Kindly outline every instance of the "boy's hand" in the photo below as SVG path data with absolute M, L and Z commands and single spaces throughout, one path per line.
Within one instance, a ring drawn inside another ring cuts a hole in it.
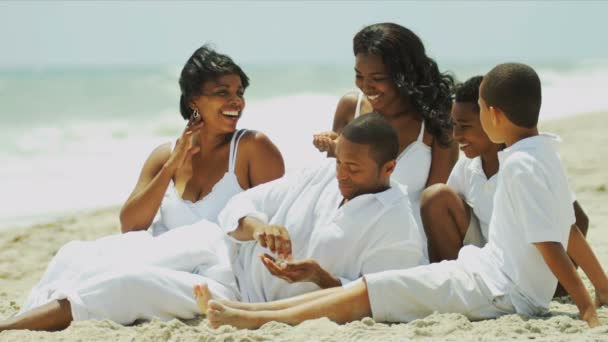
M 541 254 L 550 269 L 570 295 L 579 310 L 580 318 L 586 321 L 590 327 L 594 327 L 600 324 L 598 320 L 594 304 L 590 296 L 576 270 L 571 260 L 560 242 L 541 242 L 534 244 Z
M 592 307 L 585 311 L 587 312 L 582 312 L 580 315 L 582 320 L 586 321 L 589 327 L 592 328 L 596 327 L 601 325 L 598 318 L 596 308 Z

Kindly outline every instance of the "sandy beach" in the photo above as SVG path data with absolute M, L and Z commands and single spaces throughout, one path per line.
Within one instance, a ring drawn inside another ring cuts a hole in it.
M 255 331 L 239 330 L 227 326 L 213 331 L 204 319 L 141 322 L 131 326 L 124 326 L 108 321 L 87 321 L 74 323 L 66 330 L 54 333 L 22 331 L 8 331 L 0 333 L 0 341 L 27 341 L 32 340 L 65 341 L 247 341 L 282 340 L 296 341 L 391 340 L 399 341 L 410 339 L 453 341 L 524 340 L 547 341 L 608 341 L 608 307 L 600 308 L 598 312 L 601 322 L 606 325 L 589 330 L 585 323 L 577 319 L 577 310 L 570 299 L 562 298 L 551 303 L 550 313 L 543 317 L 526 317 L 510 315 L 493 320 L 472 322 L 460 314 L 437 314 L 405 324 L 384 324 L 368 319 L 344 325 L 338 325 L 326 319 L 309 321 L 294 327 L 279 323 L 270 323 Z M 24 228 L 9 229 L 0 232 L 0 318 L 6 318 L 16 313 L 28 292 L 41 276 L 52 257 L 62 245 L 72 240 L 89 240 L 119 232 L 118 208 L 105 208 L 64 218 L 51 223 Z M 608 148 L 608 136 L 604 133 L 608 125 L 608 112 L 580 115 L 540 124 L 541 130 L 557 133 L 564 141 L 561 146 L 562 157 L 578 200 L 590 218 L 588 239 L 604 267 L 608 267 L 608 206 Z M 587 286 L 593 292 L 588 280 L 584 277 Z

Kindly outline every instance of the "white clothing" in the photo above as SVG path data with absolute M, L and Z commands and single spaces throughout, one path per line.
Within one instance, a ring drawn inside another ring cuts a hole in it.
M 461 157 L 454 167 L 447 181 L 447 185 L 455 191 L 472 210 L 471 217 L 475 216 L 479 222 L 480 229 L 484 239 L 487 241 L 489 236 L 488 231 L 493 209 L 493 200 L 496 189 L 497 179 L 497 173 L 488 179 L 485 174 L 480 157 L 470 159 L 465 157 Z
M 224 175 L 213 187 L 210 193 L 203 198 L 193 203 L 191 201 L 182 199 L 175 187 L 173 180 L 170 182 L 163 199 L 159 211 L 159 217 L 152 225 L 149 230 L 152 235 L 156 236 L 166 232 L 171 229 L 191 224 L 199 220 L 204 219 L 210 220 L 215 222 L 219 213 L 224 207 L 228 200 L 238 193 L 243 191 L 234 172 L 239 143 L 241 138 L 245 135 L 246 129 L 235 131 L 231 140 L 230 146 L 228 170 Z
M 411 204 L 412 210 L 418 226 L 423 234 L 423 242 L 426 246 L 426 236 L 424 233 L 420 211 L 420 197 L 426 185 L 430 171 L 432 160 L 432 151 L 430 146 L 426 145 L 423 141 L 425 129 L 424 119 L 421 124 L 421 128 L 417 139 L 405 148 L 397 158 L 397 165 L 391 176 L 391 180 L 398 182 L 406 186 Z M 363 93 L 359 92 L 355 114 L 355 118 L 360 115 L 360 110 Z M 425 257 L 428 258 L 428 252 L 425 248 Z
M 256 217 L 265 223 L 287 227 L 292 243 L 292 254 L 295 260 L 311 258 L 345 284 L 366 274 L 385 270 L 407 268 L 428 262 L 423 257 L 424 245 L 412 213 L 405 187 L 392 183 L 389 189 L 379 193 L 361 195 L 340 206 L 343 198 L 339 190 L 335 169 L 335 159 L 329 159 L 318 168 L 297 172 L 281 179 L 259 186 L 234 197 L 219 216 L 220 227 L 227 233 L 236 229 L 239 220 L 246 216 Z M 253 241 L 242 242 L 229 238 L 229 251 L 243 301 L 254 302 L 279 300 L 319 289 L 314 283 L 298 283 L 290 284 L 270 274 L 257 256 L 268 251 Z
M 554 135 L 542 134 L 520 141 L 499 153 L 500 169 L 498 176 L 493 213 L 490 223 L 488 243 L 482 249 L 471 245 L 461 248 L 457 261 L 441 263 L 443 268 L 438 266 L 420 267 L 415 269 L 382 273 L 366 278 L 371 303 L 376 312 L 372 311 L 375 318 L 383 319 L 387 317 L 401 321 L 408 321 L 425 311 L 415 306 L 411 309 L 400 296 L 428 299 L 425 295 L 431 290 L 438 287 L 451 277 L 444 274 L 459 273 L 453 276 L 459 279 L 465 276 L 473 280 L 465 281 L 459 280 L 448 283 L 451 293 L 462 293 L 461 306 L 450 307 L 449 302 L 430 309 L 465 313 L 474 312 L 479 301 L 478 295 L 471 294 L 472 287 L 481 289 L 490 302 L 500 301 L 501 306 L 494 313 L 499 315 L 512 304 L 510 311 L 528 315 L 535 315 L 546 311 L 558 281 L 547 265 L 534 243 L 547 242 L 560 242 L 566 250 L 570 227 L 575 221 L 570 192 L 564 170 L 554 144 L 557 139 Z M 381 298 L 385 293 L 395 293 L 390 305 Z M 440 267 L 441 272 L 432 273 Z
M 407 322 L 428 316 L 434 312 L 445 313 L 461 313 L 471 320 L 478 320 L 492 318 L 502 315 L 511 313 L 515 311 L 507 296 L 493 296 L 479 275 L 475 273 L 467 272 L 459 260 L 451 260 L 413 268 L 406 270 L 392 270 L 365 276 L 373 317 L 376 321 L 387 322 Z
M 245 132 L 241 130 L 234 133 L 231 142 L 228 171 L 205 198 L 195 203 L 181 199 L 171 182 L 161 206 L 161 218 L 151 230 L 152 234 L 147 231 L 138 231 L 105 237 L 92 241 L 73 241 L 63 246 L 50 263 L 40 282 L 34 287 L 20 311 L 25 312 L 54 300 L 66 298 L 71 302 L 73 319 L 109 319 L 126 325 L 137 319 L 149 319 L 191 318 L 200 313 L 192 294 L 192 285 L 206 281 L 220 298 L 238 300 L 238 292 L 235 279 L 230 266 L 223 232 L 214 224 L 205 225 L 206 230 L 201 230 L 199 224 L 176 228 L 180 223 L 184 225 L 207 219 L 215 222 L 219 211 L 234 193 L 242 192 L 234 173 L 239 139 Z

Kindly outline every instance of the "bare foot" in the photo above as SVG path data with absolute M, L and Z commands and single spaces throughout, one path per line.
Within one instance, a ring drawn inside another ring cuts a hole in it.
M 241 310 L 229 307 L 215 300 L 211 300 L 208 304 L 208 318 L 212 327 L 217 328 L 223 325 L 231 325 L 240 329 L 254 329 L 258 328 L 265 323 L 272 319 L 265 319 L 263 312 L 254 312 Z
M 196 300 L 200 310 L 204 314 L 208 314 L 208 303 L 212 298 L 212 296 L 207 283 L 204 282 L 194 286 L 193 290 L 194 292 L 194 296 Z

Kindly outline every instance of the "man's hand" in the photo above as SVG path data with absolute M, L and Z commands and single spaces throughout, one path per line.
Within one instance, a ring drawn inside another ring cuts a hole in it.
M 313 282 L 322 288 L 326 288 L 340 286 L 341 284 L 340 280 L 334 277 L 325 270 L 313 259 L 307 259 L 296 261 L 278 261 L 268 254 L 260 255 L 261 262 L 264 264 L 271 274 L 288 282 L 288 283 L 301 282 Z
M 276 225 L 271 225 L 261 224 L 256 226 L 253 232 L 253 239 L 257 241 L 261 246 L 269 249 L 272 253 L 276 254 L 282 258 L 287 259 L 291 258 L 292 252 L 291 242 L 289 234 L 285 227 Z

